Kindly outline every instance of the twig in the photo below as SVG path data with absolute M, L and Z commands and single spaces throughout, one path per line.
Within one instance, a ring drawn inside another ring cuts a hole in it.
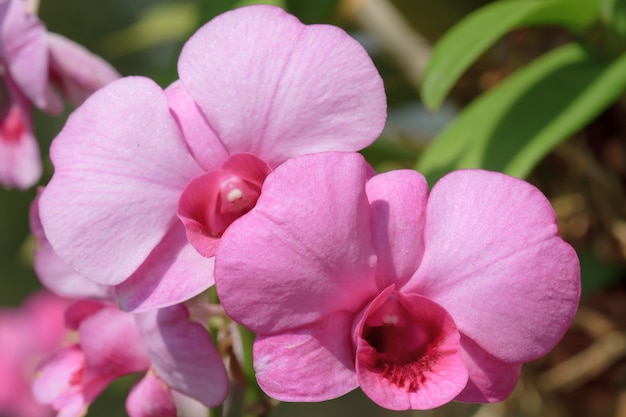
M 387 0 L 343 0 L 341 5 L 345 15 L 375 37 L 384 49 L 397 64 L 412 85 L 418 89 L 431 53 L 431 47 L 427 40 L 414 29 L 410 25 L 394 5 Z
M 626 356 L 626 333 L 622 331 L 613 331 L 599 338 L 585 350 L 573 356 L 540 375 L 538 379 L 538 387 L 544 391 L 548 392 L 555 391 L 569 391 L 578 387 L 597 376 L 610 367 L 619 359 Z

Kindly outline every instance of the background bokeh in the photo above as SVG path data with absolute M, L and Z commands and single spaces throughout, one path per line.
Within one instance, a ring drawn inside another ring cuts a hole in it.
M 578 250 L 582 264 L 583 295 L 580 312 L 567 335 L 550 355 L 525 367 L 523 377 L 511 398 L 502 403 L 487 405 L 450 404 L 437 410 L 399 413 L 380 409 L 358 391 L 336 400 L 318 404 L 280 404 L 273 416 L 391 416 L 395 415 L 499 417 L 503 416 L 626 417 L 626 296 L 624 276 L 626 253 L 626 111 L 623 94 L 584 127 L 552 150 L 532 171 L 527 179 L 541 189 L 551 201 L 557 213 L 562 236 Z M 398 0 L 380 1 L 393 12 L 392 16 L 367 12 L 368 0 L 286 0 L 270 2 L 285 7 L 306 23 L 331 23 L 345 28 L 367 48 L 384 79 L 389 105 L 388 123 L 379 141 L 363 152 L 378 171 L 402 167 L 411 168 L 430 143 L 473 100 L 496 86 L 514 72 L 548 51 L 577 36 L 560 27 L 540 25 L 512 30 L 489 48 L 462 76 L 437 112 L 429 112 L 419 98 L 420 62 L 428 59 L 431 48 L 453 25 L 473 11 L 490 2 L 483 0 Z M 222 0 L 41 0 L 39 15 L 50 31 L 57 32 L 82 44 L 114 65 L 122 75 L 143 75 L 152 78 L 164 87 L 176 79 L 176 63 L 182 43 L 201 25 L 215 15 L 231 8 L 255 2 Z M 0 306 L 16 306 L 31 292 L 40 287 L 32 269 L 33 240 L 28 230 L 28 207 L 35 194 L 35 188 L 25 192 L 0 189 Z M 127 389 L 135 379 L 131 376 L 116 382 L 90 409 L 89 416 L 125 416 L 123 401 Z M 36 113 L 35 124 L 46 166 L 41 185 L 45 185 L 53 170 L 47 156 L 48 146 L 72 109 L 68 108 L 62 118 Z M 403 25 L 393 24 L 397 17 Z

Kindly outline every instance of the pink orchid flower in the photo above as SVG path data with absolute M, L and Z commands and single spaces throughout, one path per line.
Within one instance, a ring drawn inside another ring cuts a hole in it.
M 216 287 L 226 313 L 258 334 L 254 347 L 255 368 L 260 386 L 272 397 L 287 401 L 323 401 L 342 395 L 359 386 L 376 403 L 390 409 L 429 409 L 451 401 L 490 402 L 504 399 L 514 389 L 522 364 L 546 354 L 560 340 L 574 316 L 580 295 L 579 264 L 574 250 L 560 238 L 553 210 L 541 192 L 526 182 L 498 173 L 475 170 L 456 171 L 442 178 L 429 193 L 424 177 L 412 170 L 393 171 L 371 177 L 370 168 L 358 154 L 327 153 L 294 158 L 275 170 L 267 179 L 256 207 L 225 231 L 215 262 Z
M 44 25 L 29 7 L 33 7 L 33 3 L 22 0 L 7 0 L 0 3 L 0 91 L 0 177 L 0 184 L 11 187 L 28 188 L 38 181 L 42 171 L 38 145 L 33 134 L 31 115 L 33 105 L 53 115 L 61 112 L 63 103 L 53 87 L 58 87 L 72 104 L 77 105 L 98 88 L 119 77 L 118 73 L 106 62 L 75 43 L 59 35 L 48 33 Z
M 164 91 L 150 80 L 136 76 L 122 79 L 97 92 L 71 115 L 65 127 L 52 144 L 51 155 L 56 172 L 42 195 L 40 205 L 43 228 L 55 253 L 77 273 L 99 284 L 114 286 L 119 305 L 126 311 L 142 311 L 182 302 L 213 286 L 214 254 L 222 234 L 234 221 L 254 207 L 267 173 L 291 157 L 328 150 L 356 151 L 375 141 L 386 119 L 386 101 L 381 78 L 363 48 L 339 28 L 323 25 L 307 26 L 277 7 L 257 5 L 226 12 L 199 29 L 186 43 L 179 59 L 180 79 Z
M 145 376 L 133 387 L 127 399 L 127 411 L 131 417 L 164 417 L 177 415 L 175 393 L 196 399 L 207 407 L 215 406 L 223 402 L 227 392 L 228 379 L 224 366 L 207 330 L 199 322 L 191 321 L 187 309 L 183 304 L 136 315 L 123 312 L 113 305 L 104 301 L 82 300 L 72 305 L 66 312 L 66 321 L 69 327 L 79 332 L 80 344 L 74 344 L 59 351 L 42 364 L 33 385 L 33 392 L 40 402 L 52 405 L 60 417 L 76 417 L 85 415 L 88 407 L 111 382 L 124 375 L 145 371 Z
M 53 411 L 50 407 L 38 403 L 33 396 L 30 389 L 31 381 L 35 376 L 36 364 L 61 346 L 68 334 L 63 322 L 63 312 L 68 305 L 69 301 L 44 291 L 39 291 L 29 296 L 18 308 L 3 307 L 0 312 L 0 415 L 7 417 L 49 417 L 53 415 Z

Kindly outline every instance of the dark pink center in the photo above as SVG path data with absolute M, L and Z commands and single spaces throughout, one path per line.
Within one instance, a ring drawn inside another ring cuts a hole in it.
M 179 203 L 178 215 L 186 228 L 188 239 L 200 254 L 208 257 L 213 256 L 217 247 L 218 240 L 231 223 L 252 209 L 259 198 L 264 180 L 271 170 L 265 162 L 250 154 L 235 154 L 230 157 L 219 170 L 209 172 L 191 181 L 184 190 Z
M 410 314 L 398 301 L 393 294 L 385 303 L 366 320 L 363 330 L 363 338 L 376 352 L 375 360 L 371 364 L 374 370 L 380 373 L 382 377 L 394 384 L 410 391 L 416 391 L 419 385 L 424 383 L 426 375 L 438 361 L 439 353 L 436 348 L 439 338 L 439 332 L 430 323 L 420 322 L 413 319 Z

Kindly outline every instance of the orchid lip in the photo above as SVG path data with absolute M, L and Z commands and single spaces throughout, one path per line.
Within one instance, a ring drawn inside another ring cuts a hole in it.
M 255 205 L 261 193 L 262 184 L 270 171 L 269 165 L 252 154 L 234 154 L 227 159 L 220 169 L 209 172 L 192 180 L 182 193 L 178 209 L 178 216 L 185 226 L 188 240 L 200 254 L 206 257 L 214 256 L 218 241 L 231 223 L 251 210 Z
M 395 290 L 393 285 L 381 292 L 363 311 L 355 323 L 354 333 L 356 348 L 356 365 L 358 377 L 363 390 L 376 401 L 383 403 L 387 395 L 398 399 L 397 409 L 407 408 L 406 398 L 411 398 L 417 404 L 429 404 L 435 406 L 425 393 L 441 389 L 440 381 L 446 378 L 445 391 L 436 395 L 449 401 L 461 391 L 467 382 L 467 372 L 462 363 L 459 341 L 460 335 L 450 315 L 442 307 L 430 300 L 416 294 L 406 294 Z M 379 391 L 381 386 L 385 387 L 383 391 Z

